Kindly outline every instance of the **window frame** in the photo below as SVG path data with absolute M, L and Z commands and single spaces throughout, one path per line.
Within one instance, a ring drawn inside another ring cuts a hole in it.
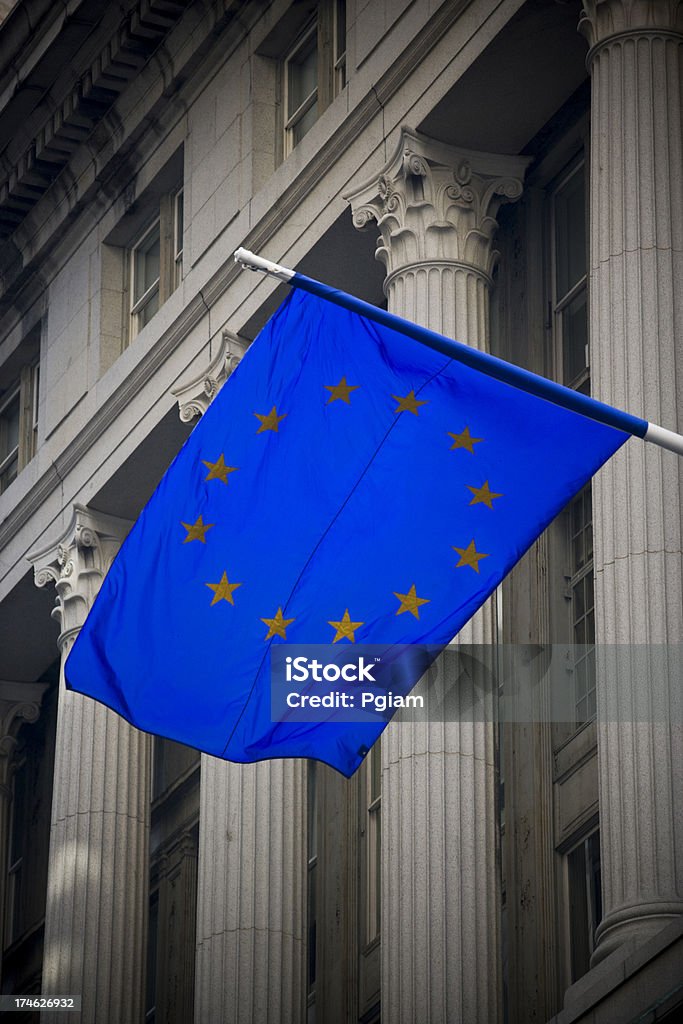
M 280 95 L 282 106 L 282 118 L 283 158 L 287 157 L 302 140 L 334 99 L 343 91 L 348 81 L 347 68 L 347 25 L 345 0 L 320 0 L 315 13 L 298 32 L 292 43 L 280 58 Z M 297 56 L 310 44 L 316 53 L 316 85 L 297 106 L 296 110 L 290 111 L 290 70 Z M 297 138 L 297 128 L 305 117 L 316 104 L 317 108 L 316 117 L 306 130 Z
M 381 776 L 382 772 L 381 759 L 381 736 L 367 754 L 364 784 L 365 788 L 364 810 L 365 818 L 365 926 L 362 947 L 367 949 L 381 941 L 381 811 L 382 795 Z
M 184 186 L 181 186 L 173 195 L 173 291 L 179 286 L 183 278 L 184 238 Z
M 283 58 L 283 97 L 285 152 L 285 156 L 289 155 L 304 136 L 296 139 L 296 129 L 305 116 L 318 101 L 320 90 L 320 46 L 318 16 L 316 15 L 304 28 Z M 294 64 L 296 56 L 312 43 L 311 49 L 316 52 L 316 82 L 315 86 L 294 111 L 290 114 L 290 69 Z
M 0 462 L 0 494 L 5 491 L 19 474 L 19 449 L 21 437 L 21 390 L 19 380 L 9 389 L 9 394 L 3 399 L 0 405 L 0 453 L 4 450 L 6 443 L 7 426 L 8 422 L 7 411 L 14 402 L 18 402 L 18 423 L 16 444 L 11 449 L 8 447 Z M 5 478 L 16 460 L 17 467 L 15 474 L 5 482 Z
M 18 400 L 18 429 L 16 445 L 2 456 L 0 463 L 0 494 L 4 493 L 34 457 L 38 446 L 39 385 L 40 359 L 36 358 L 22 366 L 19 376 L 12 381 L 0 403 L 0 452 L 4 443 L 3 436 L 6 430 L 5 413 L 14 402 Z M 8 472 L 16 462 L 16 471 L 12 477 L 6 480 Z
M 551 325 L 553 340 L 555 375 L 565 386 L 588 393 L 590 381 L 590 353 L 588 331 L 586 338 L 584 361 L 584 368 L 570 380 L 565 379 L 564 369 L 565 365 L 565 346 L 563 313 L 579 295 L 586 294 L 586 318 L 588 322 L 588 227 L 586 220 L 588 215 L 587 186 L 586 175 L 587 171 L 586 154 L 581 150 L 566 166 L 549 186 L 548 191 L 551 205 L 550 226 L 550 287 Z M 584 206 L 585 271 L 564 293 L 558 294 L 558 270 L 557 247 L 558 229 L 557 200 L 560 194 L 578 175 L 582 175 L 586 200 Z
M 307 1017 L 308 1021 L 314 1021 L 316 1016 L 317 983 L 318 979 L 318 897 L 317 888 L 320 882 L 318 867 L 319 833 L 320 817 L 318 775 L 317 763 L 310 759 L 307 764 L 307 776 L 306 783 L 307 799 L 306 900 L 306 985 Z
M 589 299 L 588 206 L 588 154 L 584 145 L 568 160 L 547 186 L 546 192 L 550 206 L 549 227 L 549 311 L 548 328 L 551 333 L 553 373 L 555 378 L 567 386 L 590 395 Z M 563 591 L 566 618 L 563 627 L 571 647 L 572 655 L 568 670 L 572 677 L 574 720 L 571 724 L 576 731 L 595 718 L 596 706 L 594 563 L 592 554 L 579 565 L 575 562 L 573 520 L 578 501 L 589 505 L 591 516 L 584 521 L 581 533 L 592 532 L 592 486 L 590 481 L 567 505 L 561 517 L 561 541 L 564 548 Z M 580 174 L 583 178 L 584 208 L 584 257 L 583 272 L 560 293 L 558 281 L 558 234 L 559 230 L 558 197 Z M 570 379 L 566 376 L 567 361 L 564 314 L 574 301 L 585 294 L 586 337 L 583 368 Z M 592 602 L 586 602 L 582 616 L 576 617 L 577 590 L 589 576 L 593 579 Z M 581 645 L 577 645 L 577 626 L 584 620 L 587 627 L 593 610 L 591 638 Z M 577 688 L 585 672 L 585 683 L 579 692 Z M 585 710 L 580 713 L 579 708 L 583 702 Z
M 601 849 L 599 824 L 595 820 L 568 844 L 563 853 L 564 879 L 566 901 L 566 915 L 568 974 L 571 985 L 585 975 L 590 968 L 590 959 L 594 953 L 596 944 L 595 939 L 597 930 L 604 915 L 602 900 L 601 875 Z M 571 860 L 580 850 L 583 854 L 583 871 L 580 876 L 583 886 L 580 896 L 582 897 L 581 917 L 579 917 L 575 896 L 572 892 L 572 876 L 573 872 Z M 598 872 L 592 871 L 589 856 L 589 844 L 597 840 L 598 864 Z M 587 954 L 587 963 L 578 964 L 579 952 L 579 940 L 584 943 Z M 588 929 L 580 937 L 576 934 L 578 927 L 584 928 Z
M 161 259 L 161 218 L 158 214 L 140 235 L 136 241 L 131 245 L 129 255 L 129 278 L 130 282 L 129 297 L 129 310 L 131 338 L 136 337 L 158 311 L 161 305 L 161 278 L 162 274 Z M 159 265 L 159 273 L 155 280 L 138 299 L 135 298 L 136 288 L 136 268 L 137 256 L 144 245 L 148 243 L 155 232 L 158 236 L 160 250 Z M 145 323 L 140 322 L 140 316 L 155 297 L 158 301 L 157 308 Z
M 381 824 L 382 758 L 382 736 L 371 748 L 357 773 L 357 805 L 359 841 L 357 850 L 359 878 L 356 913 L 358 1014 L 362 1020 L 374 1020 L 381 1000 L 381 885 L 382 830 Z M 378 783 L 373 789 L 373 780 Z
M 567 506 L 565 519 L 567 530 L 567 548 L 573 563 L 570 568 L 571 574 L 567 578 L 566 594 L 568 603 L 573 654 L 572 672 L 574 684 L 574 726 L 579 728 L 596 717 L 596 709 L 595 624 L 595 589 L 592 541 L 590 556 L 585 556 L 580 566 L 574 560 L 574 543 L 577 537 L 592 532 L 592 488 L 589 481 Z M 577 592 L 590 576 L 591 602 L 584 600 L 581 615 L 577 615 Z M 587 502 L 590 509 L 590 515 L 582 518 L 582 527 L 577 533 L 574 529 L 574 511 L 580 503 L 584 507 Z M 580 623 L 585 623 L 585 636 L 582 643 L 578 641 L 577 632 Z M 581 703 L 585 703 L 584 711 L 579 710 Z M 586 684 L 579 688 L 581 678 Z
M 333 21 L 333 62 L 334 96 L 338 95 L 344 88 L 347 82 L 347 43 L 346 20 L 346 0 L 336 0 L 334 8 Z
M 144 329 L 183 280 L 184 234 L 184 183 L 174 189 L 162 194 L 155 202 L 152 219 L 147 221 L 143 230 L 139 231 L 127 248 L 128 335 L 129 343 Z M 159 254 L 159 272 L 156 278 L 139 297 L 135 299 L 136 287 L 136 264 L 138 255 L 153 236 L 158 236 Z M 143 313 L 156 298 L 157 306 L 146 321 L 142 322 Z

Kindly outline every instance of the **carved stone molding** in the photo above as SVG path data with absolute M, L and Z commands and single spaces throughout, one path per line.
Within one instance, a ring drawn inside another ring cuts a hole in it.
M 172 391 L 178 402 L 180 419 L 183 423 L 188 423 L 203 415 L 220 388 L 238 365 L 247 348 L 247 342 L 225 328 L 222 333 L 218 352 L 205 371 L 187 383 Z
M 591 50 L 615 36 L 640 34 L 657 35 L 666 34 L 683 35 L 683 0 L 583 0 L 583 10 L 579 23 L 579 30 L 587 39 Z
M 388 276 L 407 267 L 427 262 L 459 265 L 479 273 L 489 281 L 498 255 L 492 244 L 497 227 L 496 216 L 501 203 L 513 201 L 521 197 L 523 179 L 529 158 L 503 156 L 460 149 L 434 141 L 404 127 L 395 154 L 378 174 L 343 197 L 351 204 L 355 227 L 363 228 L 375 221 L 380 231 L 375 257 L 386 265 Z
M 62 535 L 49 545 L 30 553 L 27 557 L 34 567 L 35 584 L 41 588 L 52 582 L 56 586 L 57 600 L 52 615 L 59 623 L 62 629 L 57 643 L 62 651 L 81 627 L 103 580 L 132 524 L 127 520 L 92 511 L 79 504 L 74 504 L 71 522 Z

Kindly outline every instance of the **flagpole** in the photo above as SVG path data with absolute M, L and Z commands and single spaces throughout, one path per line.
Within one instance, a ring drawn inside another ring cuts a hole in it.
M 592 419 L 655 444 L 683 456 L 683 435 L 622 411 L 515 365 L 429 330 L 337 289 L 268 260 L 240 247 L 234 253 L 234 261 L 248 269 L 262 272 L 290 285 L 302 289 L 405 335 L 487 375 Z

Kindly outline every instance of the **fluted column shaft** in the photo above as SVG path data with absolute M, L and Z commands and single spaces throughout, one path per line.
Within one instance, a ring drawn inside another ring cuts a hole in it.
M 195 1024 L 213 1024 L 220 1020 L 236 1024 L 301 1024 L 305 1019 L 305 762 L 298 759 L 240 765 L 202 756 L 201 778 Z
M 58 706 L 45 929 L 42 989 L 43 994 L 81 994 L 83 1024 L 138 1024 L 144 1014 L 144 984 L 149 796 L 149 739 L 111 711 L 88 697 L 66 690 L 62 670 Z M 130 523 L 76 506 L 70 527 L 56 543 L 29 556 L 35 567 L 36 584 L 40 586 L 55 582 L 58 598 L 53 614 L 60 624 L 59 646 L 63 664 Z M 40 1016 L 42 1021 L 60 1024 L 65 1014 L 46 1011 Z
M 683 838 L 679 801 L 683 785 L 683 734 L 680 721 L 672 723 L 672 700 L 680 684 L 680 659 L 662 657 L 664 646 L 683 642 L 683 576 L 681 507 L 683 496 L 683 460 L 654 446 L 632 441 L 602 470 L 594 489 L 601 853 L 604 913 L 594 960 L 600 960 L 629 939 L 641 942 L 683 911 Z M 681 141 L 681 46 L 683 42 L 683 8 L 678 0 L 585 0 L 581 26 L 590 43 L 589 62 L 592 79 L 590 252 L 591 342 L 595 396 L 679 432 L 683 427 L 683 300 L 679 282 L 683 279 L 683 165 Z M 616 658 L 614 644 L 624 645 Z
M 306 762 L 299 759 L 240 765 L 202 754 L 201 765 L 195 992 L 195 1024 L 215 1024 L 218 1020 L 238 1024 L 304 1024 L 306 1017 L 305 961 L 306 795 Z M 207 370 L 175 391 L 181 420 L 186 423 L 203 414 L 214 394 L 240 361 L 245 346 L 236 336 L 224 330 L 217 353 Z
M 448 649 L 438 663 L 436 685 L 448 692 L 448 721 L 391 724 L 382 739 L 382 1018 L 392 1024 L 494 1024 L 501 1019 L 500 885 L 496 812 L 496 688 L 489 679 L 464 672 L 458 649 Z M 491 276 L 497 257 L 493 244 L 499 203 L 519 198 L 526 160 L 456 150 L 404 130 L 397 153 L 379 175 L 349 195 L 357 228 L 375 221 L 380 231 L 376 256 L 387 265 L 386 291 L 390 311 L 478 348 L 487 349 Z M 495 613 L 490 601 L 458 635 L 459 644 L 492 644 L 495 640 Z

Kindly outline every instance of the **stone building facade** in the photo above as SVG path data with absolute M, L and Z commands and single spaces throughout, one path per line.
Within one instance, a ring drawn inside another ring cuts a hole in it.
M 680 62 L 683 14 L 678 0 L 126 0 L 21 0 L 0 5 L 0 849 L 1 992 L 81 995 L 83 1024 L 254 1022 L 258 1024 L 467 1024 L 674 1021 L 683 1008 L 683 718 L 680 705 L 683 632 L 682 461 L 634 440 L 570 503 L 458 639 L 514 651 L 521 670 L 561 656 L 567 714 L 557 718 L 544 672 L 526 697 L 513 670 L 481 687 L 456 646 L 444 654 L 437 673 L 451 686 L 449 712 L 440 722 L 392 724 L 352 781 L 302 760 L 236 766 L 139 732 L 93 701 L 63 690 L 60 668 L 124 536 L 192 427 L 284 294 L 284 286 L 236 268 L 231 254 L 240 245 L 677 431 L 683 426 L 683 159 Z

